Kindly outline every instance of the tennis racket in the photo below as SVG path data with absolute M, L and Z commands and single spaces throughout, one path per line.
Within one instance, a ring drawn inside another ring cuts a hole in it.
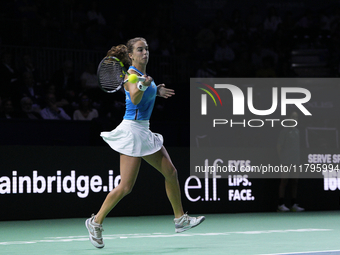
M 117 58 L 112 56 L 108 56 L 103 59 L 100 63 L 97 70 L 97 73 L 99 85 L 104 92 L 109 93 L 113 93 L 119 90 L 122 86 L 122 85 L 128 81 L 128 79 L 124 80 L 125 76 L 126 75 L 130 75 L 126 70 L 123 63 Z M 145 81 L 145 77 L 140 77 L 139 75 L 138 80 L 139 81 Z

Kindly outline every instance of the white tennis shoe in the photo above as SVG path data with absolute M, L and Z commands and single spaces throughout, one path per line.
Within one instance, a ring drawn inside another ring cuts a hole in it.
M 175 218 L 174 220 L 175 224 L 175 229 L 176 233 L 184 232 L 185 231 L 197 226 L 205 220 L 205 217 L 203 216 L 195 217 L 191 217 L 185 213 L 184 215 L 179 218 Z
M 290 211 L 289 208 L 288 208 L 283 204 L 281 205 L 279 205 L 277 209 L 278 212 L 286 212 Z
M 87 219 L 85 223 L 85 225 L 88 230 L 89 234 L 89 238 L 92 244 L 97 248 L 103 248 L 105 244 L 104 244 L 102 236 L 102 232 L 105 230 L 102 228 L 102 224 L 95 223 L 94 220 L 95 216 L 96 215 L 92 214 L 91 218 Z
M 291 211 L 294 212 L 300 212 L 305 211 L 305 209 L 301 207 L 298 206 L 298 204 L 294 204 L 291 208 Z

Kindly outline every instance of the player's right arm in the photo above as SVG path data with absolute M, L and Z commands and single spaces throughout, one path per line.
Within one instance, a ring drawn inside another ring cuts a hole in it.
M 127 82 L 124 85 L 125 89 L 130 93 L 131 102 L 135 105 L 139 104 L 143 96 L 144 92 L 144 91 L 139 90 L 137 87 L 137 83 L 133 83 Z M 146 80 L 141 83 L 145 86 L 150 86 L 153 79 L 149 76 L 145 75 L 142 76 L 146 78 Z M 130 72 L 133 73 L 135 72 Z M 127 78 L 126 76 L 125 78 Z

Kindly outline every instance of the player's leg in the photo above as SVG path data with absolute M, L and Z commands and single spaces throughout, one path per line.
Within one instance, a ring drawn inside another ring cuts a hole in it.
M 177 175 L 177 171 L 174 166 L 164 146 L 159 151 L 151 155 L 143 157 L 144 160 L 159 171 L 163 175 L 165 179 L 165 183 L 166 193 L 169 199 L 173 209 L 175 217 L 181 217 L 184 213 L 181 200 L 181 196 L 179 183 Z
M 121 179 L 119 185 L 116 187 L 108 194 L 95 218 L 95 222 L 101 225 L 106 216 L 122 198 L 131 192 L 137 178 L 141 162 L 141 158 L 133 157 L 121 154 L 120 157 L 120 173 Z
M 304 208 L 298 206 L 296 199 L 297 201 L 298 180 L 298 178 L 292 178 L 291 181 L 291 197 L 292 195 L 291 204 L 291 211 L 297 212 L 301 212 L 305 210 Z
M 287 184 L 289 179 L 283 177 L 280 182 L 279 189 L 279 197 L 278 206 L 277 210 L 281 212 L 286 212 L 290 210 L 286 207 L 284 199 L 285 197 L 285 192 Z
M 285 197 L 285 193 L 286 187 L 288 183 L 288 180 L 290 179 L 286 178 L 281 178 L 280 184 L 279 187 L 279 198 L 283 198 Z
M 175 217 L 174 221 L 175 225 L 175 232 L 182 232 L 190 229 L 197 226 L 205 220 L 204 216 L 195 217 L 191 217 L 184 213 L 181 200 L 181 196 L 179 183 L 177 175 L 177 171 L 174 166 L 164 146 L 162 146 L 161 150 L 151 155 L 142 158 L 145 160 L 151 165 L 161 172 L 165 178 L 165 182 L 166 192 L 172 206 L 174 213 Z
M 292 179 L 291 180 L 291 195 L 293 199 L 296 199 L 297 195 L 298 179 L 294 179 L 296 178 Z
M 124 155 L 120 155 L 120 170 L 121 180 L 118 186 L 113 189 L 107 196 L 102 205 L 98 213 L 90 218 L 86 220 L 85 224 L 89 232 L 90 241 L 95 247 L 99 248 L 103 248 L 104 244 L 102 236 L 102 230 L 103 232 L 102 224 L 106 216 L 123 197 L 130 193 L 136 181 L 140 166 L 141 158 L 137 158 Z

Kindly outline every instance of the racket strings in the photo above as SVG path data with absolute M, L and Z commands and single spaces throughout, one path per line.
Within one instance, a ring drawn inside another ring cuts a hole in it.
M 103 89 L 110 91 L 118 90 L 122 84 L 124 79 L 125 74 L 124 76 L 123 70 L 121 66 L 118 62 L 106 60 L 102 63 L 99 74 L 99 81 Z

